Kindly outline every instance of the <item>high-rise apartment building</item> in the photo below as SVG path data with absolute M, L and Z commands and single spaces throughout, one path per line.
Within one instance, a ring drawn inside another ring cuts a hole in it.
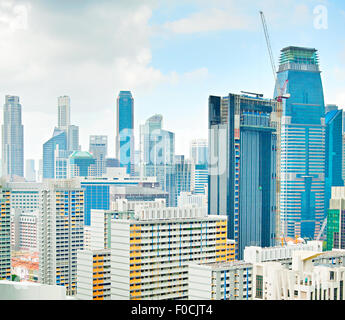
M 97 176 L 101 176 L 106 173 L 106 167 L 107 147 L 108 147 L 107 136 L 101 135 L 91 135 L 89 139 L 89 152 L 93 155 L 96 160 L 96 171 L 95 175 Z
M 245 246 L 255 245 L 265 247 L 274 245 L 276 236 L 276 225 L 275 220 L 277 191 L 276 186 L 276 153 L 277 143 L 276 128 L 271 119 L 272 112 L 277 108 L 274 100 L 264 99 L 259 95 L 242 95 L 230 94 L 226 97 L 209 96 L 209 181 L 208 192 L 209 214 L 228 215 L 228 238 L 236 240 L 236 258 L 241 259 Z
M 24 177 L 24 143 L 23 136 L 22 113 L 22 107 L 19 101 L 19 96 L 14 96 L 6 95 L 3 113 L 2 138 L 2 176 L 17 176 Z
M 134 100 L 130 91 L 120 91 L 120 92 L 117 98 L 116 117 L 116 158 L 119 159 L 121 166 L 126 167 L 127 173 L 132 174 L 134 173 L 134 107 Z
M 4 188 L 0 185 L 0 279 L 4 279 L 11 280 L 11 239 L 10 212 L 11 208 L 10 201 L 10 189 Z
M 217 262 L 226 261 L 227 255 L 227 245 L 226 232 L 227 216 L 207 215 L 207 208 L 139 208 L 134 212 L 124 213 L 111 221 L 111 299 L 139 299 L 143 300 L 170 299 L 188 299 L 188 263 L 192 261 L 197 262 Z
M 317 49 L 290 46 L 281 50 L 280 63 L 277 75 L 278 81 L 278 86 L 283 87 L 286 83 L 286 93 L 291 95 L 289 99 L 284 99 L 282 107 L 281 142 L 281 195 L 280 199 L 281 221 L 281 231 L 283 235 L 291 237 L 299 237 L 312 239 L 318 235 L 325 212 L 324 208 L 325 184 L 325 109 L 322 83 L 320 73 Z M 275 96 L 278 96 L 278 88 L 275 88 Z
M 51 180 L 47 180 L 40 190 L 40 201 L 38 233 L 39 253 L 39 282 L 45 284 L 65 286 L 68 295 L 74 295 L 76 291 L 77 257 L 77 250 L 82 250 L 84 245 L 84 191 L 80 187 L 80 183 L 75 179 L 57 181 Z

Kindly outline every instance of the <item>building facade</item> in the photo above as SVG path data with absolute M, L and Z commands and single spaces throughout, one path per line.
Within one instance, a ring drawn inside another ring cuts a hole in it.
M 107 136 L 101 136 L 91 135 L 89 141 L 89 151 L 93 156 L 96 160 L 96 171 L 95 175 L 97 176 L 101 176 L 106 173 L 106 166 L 107 148 L 108 144 L 107 139 L 108 141 Z
M 226 261 L 227 253 L 226 228 L 227 220 L 226 216 L 207 215 L 207 208 L 168 208 L 141 208 L 132 213 L 120 215 L 111 221 L 111 299 L 135 299 L 147 300 L 168 299 L 188 299 L 188 263 L 192 261 L 197 262 L 215 262 Z
M 6 95 L 3 113 L 2 138 L 2 176 L 17 176 L 24 177 L 24 147 L 22 117 L 22 107 L 19 101 L 19 97 L 15 96 Z
M 10 216 L 11 209 L 10 200 L 10 189 L 6 189 L 1 186 L 0 189 L 0 279 L 4 279 L 11 280 L 11 237 Z
M 60 181 L 49 180 L 43 185 L 40 191 L 40 200 L 38 232 L 39 246 L 39 282 L 43 284 L 56 285 L 65 286 L 67 295 L 74 295 L 76 291 L 77 263 L 77 250 L 82 250 L 84 245 L 84 191 L 80 187 L 80 183 L 75 180 L 72 179 L 68 180 L 58 180 Z
M 281 196 L 280 201 L 282 233 L 286 236 L 314 239 L 320 230 L 321 224 L 325 215 L 324 206 L 325 184 L 325 108 L 322 83 L 320 73 L 318 55 L 316 49 L 296 47 L 288 47 L 281 50 L 280 63 L 277 75 L 278 85 L 282 88 L 286 82 L 286 93 L 291 95 L 289 99 L 284 99 L 281 130 Z M 275 98 L 278 94 L 278 88 L 275 88 Z
M 120 165 L 126 168 L 128 174 L 134 173 L 134 110 L 134 100 L 130 91 L 120 91 L 120 92 L 117 98 L 116 116 L 116 158 L 120 160 Z
M 242 95 L 230 94 L 226 97 L 209 96 L 209 162 L 208 205 L 209 214 L 228 215 L 228 238 L 236 240 L 236 257 L 241 260 L 245 246 L 255 245 L 266 247 L 275 245 L 276 231 L 276 199 L 277 195 L 276 182 L 276 159 L 277 141 L 276 128 L 270 118 L 272 113 L 276 108 L 275 100 L 264 99 L 259 95 Z

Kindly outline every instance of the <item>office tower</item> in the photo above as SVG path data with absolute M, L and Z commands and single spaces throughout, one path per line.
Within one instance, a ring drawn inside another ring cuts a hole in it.
M 114 158 L 106 158 L 105 163 L 106 168 L 113 168 L 120 167 L 120 163 L 118 159 Z
M 4 185 L 11 190 L 11 209 L 18 209 L 24 212 L 32 212 L 36 211 L 39 207 L 39 188 L 41 187 L 42 183 L 26 182 L 8 182 Z
M 78 151 L 80 150 L 79 139 L 79 127 L 75 125 L 70 125 L 67 130 L 67 134 L 68 140 L 67 138 L 68 147 L 67 145 L 68 150 L 72 152 L 74 151 Z
M 333 104 L 327 104 L 325 107 L 325 114 L 326 114 L 331 111 L 335 111 L 338 110 L 338 106 Z
M 227 216 L 207 215 L 207 208 L 139 208 L 134 212 L 124 213 L 111 220 L 111 299 L 139 299 L 143 300 L 150 299 L 186 299 L 188 295 L 188 263 L 192 261 L 209 262 L 217 262 L 226 261 L 226 234 Z
M 40 191 L 40 201 L 38 234 L 39 244 L 39 282 L 45 284 L 65 286 L 68 295 L 74 295 L 76 290 L 77 256 L 77 250 L 83 249 L 84 241 L 84 191 L 80 188 L 80 184 L 77 180 L 71 179 L 69 180 L 58 180 L 60 181 L 49 180 L 43 185 Z
M 195 194 L 207 194 L 208 180 L 208 167 L 207 163 L 201 164 L 195 164 L 193 163 L 191 171 L 191 191 Z
M 70 104 L 71 104 L 69 96 L 59 96 L 58 99 L 58 129 L 66 132 L 66 141 L 67 145 L 66 146 L 67 150 L 71 151 L 76 151 L 80 150 L 79 141 L 79 127 L 71 124 L 71 108 Z
M 86 178 L 81 181 L 81 186 L 85 191 L 85 225 L 90 226 L 91 209 L 99 209 L 110 210 L 110 198 L 113 193 L 110 187 L 124 187 L 123 189 L 117 190 L 123 198 L 137 198 L 137 199 L 157 197 L 167 197 L 167 194 L 158 188 L 158 184 L 155 177 L 142 178 L 129 176 L 126 172 L 126 168 L 110 168 L 116 170 L 116 173 L 111 172 L 102 178 L 96 177 L 90 177 Z M 152 193 L 145 191 L 148 187 L 152 189 Z M 127 189 L 129 186 L 132 188 Z
M 120 162 L 120 166 L 126 167 L 127 173 L 132 174 L 134 171 L 133 165 L 134 163 L 134 100 L 130 91 L 120 91 L 117 99 L 116 118 L 116 157 Z
M 68 167 L 69 169 L 68 170 L 69 178 L 78 177 L 82 177 L 95 176 L 96 170 L 96 159 L 88 152 L 78 151 L 74 151 L 69 157 Z
M 35 160 L 31 159 L 27 159 L 29 160 L 26 160 L 25 171 L 25 179 L 29 182 L 35 182 L 36 180 Z
M 19 101 L 19 97 L 15 96 L 6 95 L 3 113 L 2 138 L 2 176 L 12 176 L 14 175 L 22 177 L 24 176 L 24 153 L 23 136 L 22 113 L 22 107 Z
M 162 129 L 162 124 L 163 116 L 156 114 L 146 120 L 145 124 L 140 126 L 140 168 L 143 176 L 156 176 L 162 190 L 169 191 L 172 187 L 172 181 L 175 151 L 175 136 L 173 132 Z M 172 201 L 169 205 L 173 205 Z
M 208 163 L 208 143 L 207 139 L 195 139 L 191 141 L 190 146 L 190 157 L 194 162 L 195 164 L 199 165 L 203 165 Z
M 280 63 L 277 75 L 278 81 L 278 86 L 282 87 L 286 84 L 286 92 L 292 96 L 288 99 L 284 99 L 282 107 L 281 144 L 281 230 L 285 236 L 307 238 L 312 239 L 317 236 L 322 222 L 325 215 L 324 208 L 325 178 L 325 113 L 324 99 L 317 50 L 308 48 L 294 47 L 290 46 L 281 50 Z M 275 88 L 275 97 L 279 89 Z
M 56 157 L 59 155 L 59 152 L 63 152 L 67 150 L 67 135 L 65 131 L 55 128 L 52 137 L 48 141 L 43 144 L 43 179 L 51 179 L 55 178 Z
M 68 128 L 70 124 L 70 97 L 68 96 L 62 96 L 58 97 L 58 129 L 67 131 Z
M 344 186 L 344 182 L 342 178 L 343 149 L 342 140 L 342 131 L 343 111 L 341 110 L 334 109 L 325 114 L 325 120 L 326 127 L 325 140 L 325 209 L 326 213 L 329 206 L 329 201 L 331 197 L 331 188 L 337 186 Z
M 11 237 L 10 216 L 11 209 L 10 202 L 10 189 L 4 188 L 0 185 L 0 247 L 0 280 L 3 279 L 11 280 Z
M 276 237 L 275 232 L 276 180 L 276 130 L 270 118 L 272 112 L 275 108 L 276 101 L 263 98 L 255 94 L 254 96 L 230 94 L 224 98 L 213 96 L 209 96 L 209 181 L 208 192 L 209 214 L 224 214 L 228 216 L 228 238 L 236 240 L 236 258 L 241 259 L 245 247 L 251 245 L 266 247 L 273 245 Z
M 345 187 L 332 187 L 331 192 L 331 198 L 329 202 L 329 208 L 327 211 L 327 225 L 326 229 L 327 237 L 327 250 L 338 249 L 345 249 Z
M 106 164 L 107 148 L 108 144 L 107 140 L 107 136 L 97 135 L 91 135 L 89 139 L 89 152 L 93 155 L 96 160 L 96 176 L 101 176 L 106 173 Z

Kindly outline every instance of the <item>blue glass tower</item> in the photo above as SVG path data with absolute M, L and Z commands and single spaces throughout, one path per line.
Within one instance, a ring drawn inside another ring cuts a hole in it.
M 120 91 L 117 100 L 117 108 L 116 113 L 117 117 L 116 136 L 116 146 L 117 158 L 120 162 L 120 166 L 127 168 L 127 173 L 132 174 L 134 173 L 134 100 L 130 91 Z
M 282 109 L 281 140 L 281 230 L 284 236 L 314 239 L 319 232 L 324 215 L 325 171 L 325 110 L 323 89 L 319 67 L 318 55 L 316 49 L 290 46 L 281 50 L 280 63 L 277 75 L 278 79 L 278 85 L 281 89 L 288 80 L 285 92 L 291 95 L 289 99 L 284 99 Z M 275 97 L 277 97 L 280 89 L 275 87 Z
M 329 201 L 331 198 L 331 186 L 343 186 L 344 182 L 342 178 L 342 135 L 342 131 L 343 111 L 341 110 L 333 109 L 325 115 L 326 132 L 325 155 L 326 153 L 325 162 L 325 213 L 329 207 Z
M 51 179 L 55 178 L 55 151 L 57 148 L 61 151 L 67 151 L 67 135 L 65 131 L 55 128 L 54 130 L 53 137 L 49 139 L 46 143 L 43 144 L 43 179 Z

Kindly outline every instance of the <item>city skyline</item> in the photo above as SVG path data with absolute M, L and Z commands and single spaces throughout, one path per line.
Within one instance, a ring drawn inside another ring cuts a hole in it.
M 42 159 L 42 144 L 50 138 L 52 129 L 57 123 L 57 97 L 67 95 L 71 98 L 71 122 L 79 126 L 81 150 L 87 150 L 89 135 L 107 135 L 109 140 L 109 157 L 115 155 L 115 123 L 116 97 L 121 90 L 131 90 L 135 103 L 135 136 L 138 141 L 139 125 L 156 113 L 163 114 L 166 129 L 174 132 L 176 136 L 176 153 L 188 155 L 189 141 L 196 138 L 207 138 L 207 97 L 209 93 L 222 94 L 230 90 L 238 93 L 241 89 L 258 91 L 269 98 L 273 96 L 274 85 L 259 16 L 259 9 L 265 12 L 271 37 L 274 56 L 277 63 L 280 49 L 288 45 L 299 45 L 318 49 L 320 55 L 326 104 L 335 103 L 342 109 L 345 104 L 345 95 L 340 89 L 345 80 L 345 71 L 341 63 L 345 55 L 345 43 L 337 38 L 337 32 L 345 23 L 345 9 L 341 1 L 283 1 L 278 5 L 273 1 L 244 1 L 239 4 L 234 1 L 216 1 L 211 4 L 201 1 L 169 2 L 163 5 L 155 1 L 134 1 L 129 4 L 121 3 L 98 2 L 96 7 L 90 0 L 74 5 L 64 1 L 57 4 L 51 1 L 3 1 L 0 6 L 0 23 L 4 27 L 0 34 L 0 39 L 5 42 L 0 65 L 4 75 L 1 98 L 3 102 L 5 95 L 15 95 L 20 97 L 23 115 L 25 152 L 24 159 Z M 322 29 L 314 25 L 321 5 L 327 11 L 327 29 Z M 92 29 L 86 22 L 92 13 L 97 28 Z M 66 26 L 61 29 L 57 22 L 62 18 Z M 200 120 L 197 126 L 193 120 L 196 112 Z M 45 46 L 31 45 L 40 40 Z M 115 29 L 123 32 L 113 35 Z M 16 54 L 12 54 L 15 45 L 19 50 L 15 50 Z M 178 117 L 183 110 L 184 118 Z M 246 62 L 239 65 L 238 59 Z M 75 18 L 76 11 L 81 13 Z

